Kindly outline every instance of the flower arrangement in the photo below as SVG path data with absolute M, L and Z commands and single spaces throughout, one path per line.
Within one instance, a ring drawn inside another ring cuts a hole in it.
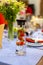
M 11 37 L 12 39 L 13 31 L 13 22 L 15 22 L 17 13 L 23 9 L 25 5 L 24 3 L 20 1 L 21 2 L 19 2 L 15 0 L 14 1 L 10 0 L 4 0 L 3 4 L 1 1 L 0 6 L 0 13 L 2 13 L 7 21 L 8 25 L 8 30 L 9 28 L 8 35 L 9 39 Z M 2 4 L 1 5 L 1 3 L 2 3 Z
M 10 0 L 8 1 L 3 3 L 0 7 L 0 13 L 1 11 L 4 15 L 6 20 L 11 20 L 9 21 L 14 22 L 15 18 L 16 18 L 16 14 L 21 10 L 24 8 L 24 3 L 20 1 L 21 2 L 17 2 L 16 0 L 13 2 Z

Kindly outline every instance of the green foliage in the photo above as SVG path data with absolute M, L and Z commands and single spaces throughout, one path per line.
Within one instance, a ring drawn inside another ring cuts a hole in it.
M 21 3 L 17 2 L 11 2 L 9 3 L 3 3 L 2 7 L 1 5 L 0 8 L 0 12 L 2 12 L 5 18 L 8 22 L 14 22 L 16 18 L 17 13 L 20 11 L 21 7 L 21 5 L 24 3 L 20 2 Z

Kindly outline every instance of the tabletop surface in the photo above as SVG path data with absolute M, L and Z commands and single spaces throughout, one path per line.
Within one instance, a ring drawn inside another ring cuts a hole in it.
M 6 63 L 11 65 L 36 65 L 40 59 L 43 56 L 43 50 L 40 50 L 39 48 L 29 47 L 26 46 L 26 55 L 23 56 L 18 56 L 18 55 L 16 55 L 15 50 L 16 50 L 16 38 L 14 40 L 11 41 L 11 40 L 8 40 L 7 38 L 3 38 L 2 42 L 4 43 L 2 44 L 2 49 L 0 49 L 0 62 Z M 40 48 L 41 48 L 41 47 Z M 42 48 L 43 48 L 43 47 Z

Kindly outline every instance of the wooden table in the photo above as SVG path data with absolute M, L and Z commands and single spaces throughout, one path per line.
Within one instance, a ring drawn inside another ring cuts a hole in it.
M 42 56 L 38 63 L 35 65 L 43 65 L 43 56 Z

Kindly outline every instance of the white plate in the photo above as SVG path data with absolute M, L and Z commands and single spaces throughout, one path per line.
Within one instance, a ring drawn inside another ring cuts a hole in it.
M 43 46 L 43 43 L 32 43 L 26 42 L 27 47 L 28 46 L 33 46 L 35 47 L 38 46 L 36 47 Z

